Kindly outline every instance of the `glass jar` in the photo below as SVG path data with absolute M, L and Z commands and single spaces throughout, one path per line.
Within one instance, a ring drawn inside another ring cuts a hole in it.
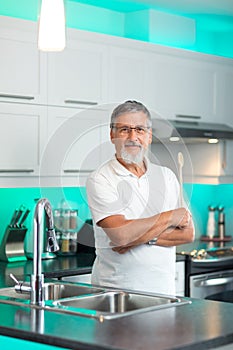
M 70 233 L 68 232 L 64 232 L 62 233 L 61 242 L 61 253 L 68 253 L 70 252 L 69 241 L 70 237 Z
M 63 212 L 62 219 L 62 229 L 65 231 L 70 229 L 70 210 L 66 210 Z
M 78 211 L 76 210 L 71 210 L 70 213 L 70 229 L 72 230 L 76 230 L 77 228 L 77 224 L 78 224 L 77 220 L 78 216 Z

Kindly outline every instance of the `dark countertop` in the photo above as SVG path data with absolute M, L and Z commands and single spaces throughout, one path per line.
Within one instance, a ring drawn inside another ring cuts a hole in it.
M 192 350 L 196 349 L 200 350 L 233 343 L 233 330 L 232 326 L 233 318 L 233 304 L 202 300 L 191 299 L 193 303 L 169 308 L 116 319 L 106 320 L 102 323 L 97 320 L 51 311 L 32 308 L 24 306 L 19 306 L 0 303 L 0 334 L 66 348 L 79 349 L 99 349 L 150 350 L 187 349 Z
M 233 240 L 229 242 L 208 242 L 202 241 L 199 239 L 198 239 L 194 241 L 194 242 L 182 245 L 177 246 L 176 249 L 177 254 L 179 254 L 182 252 L 186 252 L 188 253 L 192 251 L 192 250 L 196 250 L 218 248 L 226 248 L 233 247 Z
M 224 303 L 220 302 L 186 298 L 193 303 L 179 306 L 112 320 L 106 320 L 102 323 L 96 320 L 78 316 L 51 311 L 32 308 L 28 306 L 4 304 L 0 300 L 0 334 L 4 335 L 72 349 L 129 349 L 141 350 L 196 349 L 200 350 L 220 346 L 226 344 L 233 343 L 233 303 Z M 64 257 L 60 256 L 55 259 L 44 260 L 42 269 L 46 278 L 56 278 L 86 273 L 90 273 L 95 256 L 91 254 L 84 253 L 74 256 Z M 10 263 L 0 262 L 0 287 L 13 286 L 14 282 L 9 277 L 9 272 L 23 278 L 30 275 L 32 271 L 32 260 Z M 177 261 L 184 260 L 183 256 L 177 255 Z
M 96 256 L 92 253 L 80 253 L 73 256 L 58 256 L 55 258 L 42 260 L 42 271 L 44 274 L 45 278 L 60 278 L 66 276 L 70 276 L 91 273 L 93 263 Z M 20 280 L 27 280 L 32 273 L 33 264 L 33 260 L 25 260 L 27 261 L 10 262 L 6 262 L 0 261 L 0 288 L 7 286 L 12 286 L 15 284 L 9 276 L 11 272 L 15 276 Z
M 95 253 L 80 253 L 73 256 L 58 256 L 52 259 L 46 259 L 42 260 L 42 271 L 44 274 L 45 278 L 61 278 L 67 276 L 72 276 L 86 274 L 91 273 L 93 264 L 95 259 Z M 12 286 L 15 284 L 9 276 L 11 272 L 14 275 L 20 280 L 24 280 L 32 274 L 32 270 L 33 264 L 32 260 L 24 260 L 26 261 L 10 262 L 6 262 L 0 261 L 0 288 L 7 286 Z M 185 261 L 185 256 L 177 255 L 176 261 Z

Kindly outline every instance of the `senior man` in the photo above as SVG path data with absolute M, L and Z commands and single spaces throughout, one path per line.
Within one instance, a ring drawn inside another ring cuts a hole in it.
M 111 142 L 114 144 L 116 152 L 113 158 L 101 166 L 89 176 L 87 183 L 87 190 L 88 200 L 93 219 L 96 245 L 96 259 L 94 263 L 92 274 L 92 283 L 97 285 L 175 295 L 175 246 L 194 241 L 194 227 L 191 214 L 186 208 L 179 208 L 179 185 L 175 174 L 168 168 L 151 163 L 145 154 L 152 140 L 151 116 L 148 110 L 142 103 L 135 101 L 126 101 L 118 106 L 113 110 L 111 118 L 110 131 Z

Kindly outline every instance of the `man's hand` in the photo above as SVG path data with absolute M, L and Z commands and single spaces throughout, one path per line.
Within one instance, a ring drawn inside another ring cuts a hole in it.
M 172 246 L 176 246 L 178 245 L 192 242 L 194 238 L 194 233 L 195 231 L 191 213 L 184 208 L 180 208 L 165 213 L 169 216 L 169 226 L 162 232 L 158 235 L 157 246 L 163 246 L 167 247 Z M 138 239 L 124 246 L 116 246 L 111 249 L 119 254 L 123 254 L 127 252 L 131 249 L 142 244 L 146 243 L 148 236 L 149 235 L 146 233 Z
M 190 212 L 187 209 L 183 208 L 177 208 L 179 209 L 175 209 L 169 212 L 167 212 L 170 216 L 168 220 L 168 226 L 180 228 L 183 228 L 189 225 L 192 220 L 192 216 Z

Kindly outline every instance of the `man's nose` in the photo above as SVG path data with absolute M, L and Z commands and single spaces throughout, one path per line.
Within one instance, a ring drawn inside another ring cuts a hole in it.
M 135 129 L 134 128 L 130 128 L 129 130 L 128 139 L 133 140 L 138 139 L 138 135 Z

